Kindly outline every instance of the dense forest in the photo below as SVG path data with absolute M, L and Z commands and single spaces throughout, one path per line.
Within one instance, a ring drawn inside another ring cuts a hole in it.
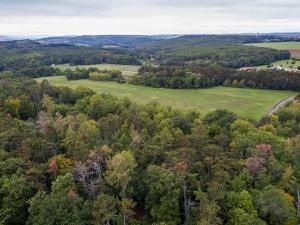
M 238 35 L 205 35 L 201 36 L 193 35 L 188 36 L 184 36 L 168 40 L 163 40 L 156 43 L 153 43 L 137 48 L 147 56 L 153 57 L 159 64 L 174 65 L 199 64 L 203 63 L 212 64 L 216 63 L 224 67 L 237 68 L 250 66 L 267 65 L 275 61 L 286 59 L 290 59 L 290 52 L 283 50 L 277 50 L 269 48 L 263 48 L 246 45 L 242 43 L 259 42 L 259 37 Z
M 258 123 L 246 120 L 228 111 L 220 110 L 202 116 L 193 111 L 180 111 L 154 103 L 143 106 L 134 104 L 128 99 L 119 99 L 108 94 L 95 94 L 92 90 L 82 87 L 73 90 L 65 87 L 53 87 L 46 81 L 38 83 L 30 78 L 20 77 L 11 73 L 6 73 L 1 76 L 0 89 L 0 223 L 6 225 L 50 225 L 117 224 L 174 225 L 178 224 L 197 225 L 225 224 L 230 225 L 299 225 L 299 200 L 300 166 L 299 161 L 300 103 L 296 100 L 270 118 L 266 118 Z
M 185 65 L 206 63 L 207 64 L 217 64 L 224 67 L 234 68 L 238 68 L 246 66 L 256 66 L 269 64 L 277 60 L 289 59 L 291 54 L 287 51 L 243 45 L 235 43 L 207 43 L 199 37 L 182 38 L 178 38 L 158 41 L 159 45 L 151 45 L 143 47 L 129 48 L 113 48 L 107 49 L 96 46 L 88 47 L 64 44 L 49 44 L 26 40 L 20 41 L 0 42 L 0 70 L 13 70 L 22 69 L 26 67 L 31 69 L 39 66 L 48 66 L 56 64 L 87 65 L 105 63 L 139 65 L 152 59 L 156 64 L 173 65 Z
M 118 98 L 109 94 L 99 94 L 85 87 L 73 89 L 61 86 L 53 86 L 45 80 L 38 83 L 34 78 L 63 75 L 69 80 L 88 79 L 99 81 L 126 82 L 121 72 L 116 70 L 100 70 L 96 68 L 69 70 L 60 70 L 52 65 L 66 63 L 73 65 L 104 63 L 147 65 L 140 68 L 139 73 L 131 78 L 130 83 L 154 87 L 177 88 L 207 88 L 221 85 L 241 88 L 246 87 L 300 91 L 299 74 L 281 71 L 239 71 L 235 69 L 241 66 L 267 64 L 272 61 L 290 57 L 288 52 L 240 45 L 253 40 L 246 36 L 225 36 L 222 42 L 218 35 L 209 37 L 205 36 L 187 36 L 169 39 L 145 41 L 141 38 L 138 46 L 113 49 L 105 49 L 100 46 L 88 47 L 57 43 L 26 41 L 0 42 L 0 225 L 222 225 L 296 225 L 300 223 L 300 96 L 270 117 L 263 118 L 259 121 L 250 121 L 225 110 L 219 110 L 203 115 L 191 110 L 179 110 L 154 103 L 139 105 L 126 98 Z M 133 43 L 124 38 L 124 44 Z
M 155 87 L 160 87 L 177 89 L 184 88 L 188 89 L 191 88 L 208 88 L 221 85 L 242 88 L 247 87 L 264 89 L 289 90 L 300 91 L 300 78 L 299 73 L 295 72 L 264 70 L 255 71 L 257 70 L 241 71 L 230 69 L 215 65 L 202 65 L 200 66 L 170 66 L 150 67 L 144 66 L 140 68 L 139 73 L 130 80 L 130 83 L 140 85 Z
M 62 44 L 43 44 L 33 41 L 26 40 L 22 41 L 0 42 L 0 70 L 13 70 L 22 69 L 26 67 L 32 69 L 38 66 L 49 66 L 55 64 L 67 64 L 75 65 L 96 64 L 105 63 L 128 64 L 140 64 L 136 53 L 127 50 L 119 49 L 104 49 L 96 47 L 91 48 L 87 47 Z
M 157 53 L 159 58 L 163 63 L 170 64 L 178 65 L 185 64 L 194 64 L 206 62 L 207 63 L 216 63 L 224 67 L 234 68 L 238 68 L 252 66 L 267 65 L 275 61 L 282 60 L 290 58 L 290 52 L 283 50 L 279 50 L 242 45 L 230 44 L 222 44 L 220 45 L 210 45 L 200 46 L 196 48 L 192 45 L 183 46 L 175 49 L 172 49 Z

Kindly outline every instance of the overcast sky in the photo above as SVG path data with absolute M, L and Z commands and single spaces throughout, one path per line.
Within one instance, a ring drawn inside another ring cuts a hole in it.
M 187 0 L 0 0 L 0 35 L 70 35 L 93 34 L 182 34 L 191 33 L 195 34 L 208 33 L 236 33 L 259 32 L 289 32 L 300 31 L 300 0 Z

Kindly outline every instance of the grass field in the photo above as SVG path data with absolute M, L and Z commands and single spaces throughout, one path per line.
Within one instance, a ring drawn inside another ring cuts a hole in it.
M 139 103 L 144 104 L 152 101 L 156 101 L 163 104 L 177 108 L 186 109 L 197 109 L 202 115 L 217 109 L 226 109 L 246 118 L 258 120 L 267 113 L 267 112 L 274 104 L 280 100 L 297 94 L 295 92 L 287 91 L 278 91 L 249 89 L 244 89 L 221 87 L 206 89 L 199 89 L 179 90 L 147 87 L 128 84 L 121 84 L 113 82 L 101 82 L 86 80 L 67 81 L 65 77 L 61 76 L 56 77 L 40 78 L 36 80 L 40 81 L 46 79 L 54 85 L 67 86 L 71 88 L 75 88 L 79 86 L 86 86 L 100 93 L 109 93 L 121 97 L 127 97 L 133 101 Z
M 112 69 L 120 70 L 125 78 L 128 78 L 136 74 L 137 74 L 138 70 L 140 67 L 141 66 L 129 65 L 110 64 L 103 64 L 85 65 L 71 66 L 67 64 L 63 64 L 59 65 L 54 66 L 62 70 L 71 69 L 75 70 L 77 68 L 88 68 L 92 67 L 97 68 L 101 70 L 114 70 Z
M 271 48 L 284 50 L 285 49 L 300 49 L 300 42 L 270 42 L 268 43 L 258 43 L 248 44 L 251 45 L 261 47 L 266 47 Z

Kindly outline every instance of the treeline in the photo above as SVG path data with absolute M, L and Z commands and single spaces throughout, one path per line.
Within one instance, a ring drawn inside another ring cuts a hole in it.
M 262 70 L 258 71 L 250 71 L 240 72 L 233 74 L 226 79 L 223 84 L 224 86 L 241 87 L 245 87 L 265 89 L 284 90 L 300 91 L 300 76 L 299 72 L 274 71 L 270 70 Z
M 92 68 L 84 69 L 77 68 L 74 70 L 68 69 L 62 72 L 62 75 L 67 76 L 65 77 L 69 80 L 90 79 L 96 81 L 114 81 L 122 83 L 125 82 L 125 78 L 122 76 L 122 72 L 118 70 L 100 70 L 96 68 L 90 67 Z
M 179 65 L 186 64 L 189 62 L 193 64 L 201 63 L 205 62 L 210 63 L 216 63 L 224 67 L 233 68 L 237 68 L 253 66 L 266 65 L 279 60 L 289 59 L 291 56 L 288 51 L 271 49 L 269 48 L 261 48 L 252 46 L 240 45 L 225 44 L 223 45 L 214 45 L 194 46 L 184 47 L 181 49 L 175 49 L 160 56 L 161 60 L 167 64 Z
M 59 76 L 63 75 L 62 71 L 59 69 L 54 67 L 44 66 L 38 66 L 34 67 L 24 67 L 24 68 L 13 71 L 4 71 L 0 72 L 0 77 L 20 77 L 37 78 L 42 77 Z
M 107 94 L 99 95 L 89 89 L 82 87 L 73 90 L 66 87 L 53 87 L 46 81 L 39 83 L 31 79 L 18 77 L 13 79 L 4 77 L 0 81 L 0 219 L 2 225 L 97 225 L 101 224 L 130 225 L 144 224 L 191 225 L 207 224 L 222 225 L 267 225 L 300 224 L 296 208 L 300 206 L 297 194 L 300 183 L 299 146 L 300 118 L 299 103 L 292 104 L 260 123 L 253 123 L 224 110 L 218 110 L 203 116 L 194 111 L 180 111 L 154 103 L 143 106 L 136 105 L 127 99 L 120 99 Z
M 26 67 L 33 68 L 37 66 L 49 66 L 55 64 L 87 65 L 104 63 L 123 64 L 140 64 L 140 62 L 137 54 L 125 49 L 102 49 L 98 47 L 84 47 L 61 44 L 54 45 L 42 44 L 27 40 L 22 41 L 0 42 L 0 70 L 17 70 Z
M 139 73 L 130 80 L 130 83 L 134 84 L 147 86 L 154 87 L 160 87 L 177 89 L 178 88 L 207 88 L 222 85 L 224 80 L 226 76 L 227 71 L 222 68 L 218 66 L 211 67 L 207 66 L 199 67 L 195 68 L 187 67 L 165 66 L 159 67 L 146 67 L 144 66 L 139 69 Z
M 225 86 L 242 87 L 282 90 L 289 90 L 300 91 L 300 77 L 298 72 L 294 72 L 266 70 L 252 71 L 239 71 L 216 66 L 201 65 L 203 66 L 187 66 L 183 67 L 173 66 L 149 67 L 142 66 L 138 74 L 132 78 L 130 82 L 133 84 L 155 87 L 175 88 L 206 88 L 223 85 Z
M 173 65 L 181 66 L 185 65 L 194 64 L 194 65 L 206 63 L 207 64 L 217 64 L 224 67 L 233 68 L 238 68 L 252 66 L 267 65 L 279 60 L 289 59 L 291 56 L 289 52 L 284 50 L 279 50 L 268 48 L 262 48 L 253 46 L 238 44 L 227 43 L 225 42 L 217 43 L 209 42 L 209 38 L 206 42 L 202 43 L 202 39 L 190 37 L 172 39 L 155 45 L 148 46 L 141 50 L 144 54 L 145 57 L 150 57 L 155 58 L 158 64 Z
M 16 75 L 21 76 L 23 76 L 33 78 L 46 77 L 53 76 L 57 76 L 62 74 L 61 70 L 57 68 L 46 66 L 38 66 L 34 67 L 26 67 L 15 71 Z
M 69 46 L 68 47 L 60 48 L 50 47 L 50 49 L 44 52 L 44 56 L 41 58 L 41 62 L 47 65 L 58 64 L 83 65 L 101 64 L 106 63 L 114 64 L 135 65 L 139 65 L 141 64 L 136 54 L 122 49 L 102 49 L 98 48 Z

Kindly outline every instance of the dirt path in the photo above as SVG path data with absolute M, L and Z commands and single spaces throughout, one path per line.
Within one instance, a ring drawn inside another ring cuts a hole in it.
M 295 96 L 290 96 L 292 97 L 289 97 L 278 102 L 274 105 L 272 107 L 267 114 L 269 116 L 273 115 L 276 112 L 281 108 L 288 104 L 289 102 L 294 100 L 295 98 Z

